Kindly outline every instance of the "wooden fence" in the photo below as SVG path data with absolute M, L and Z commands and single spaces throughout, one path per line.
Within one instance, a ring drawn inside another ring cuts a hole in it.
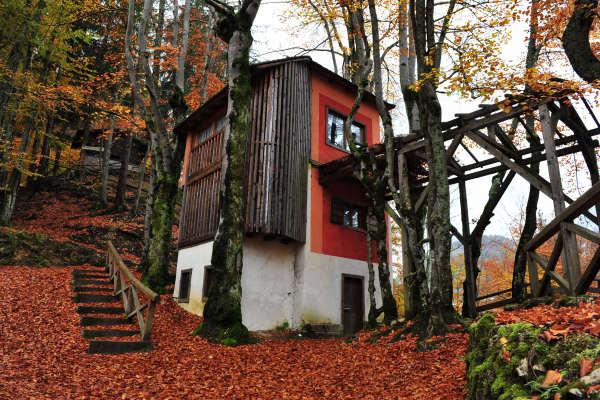
M 160 296 L 140 282 L 131 272 L 123 262 L 117 251 L 111 241 L 108 241 L 107 260 L 107 267 L 109 271 L 110 277 L 114 285 L 114 295 L 121 295 L 127 320 L 136 315 L 140 329 L 141 340 L 145 342 L 150 342 L 151 332 L 154 316 L 155 305 L 160 300 Z M 147 302 L 141 305 L 139 295 L 142 294 L 147 298 Z M 142 311 L 147 310 L 145 319 Z

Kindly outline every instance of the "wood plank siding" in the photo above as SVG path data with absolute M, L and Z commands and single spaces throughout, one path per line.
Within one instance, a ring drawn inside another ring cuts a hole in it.
M 311 69 L 308 61 L 302 59 L 268 64 L 257 68 L 253 78 L 253 92 L 249 120 L 250 127 L 246 155 L 247 169 L 246 194 L 246 233 L 256 233 L 280 237 L 284 239 L 304 242 L 306 238 L 307 180 L 311 135 Z M 213 129 L 212 135 L 197 146 L 192 145 L 187 163 L 183 206 L 180 226 L 179 247 L 188 247 L 214 238 L 218 224 L 218 198 L 221 176 L 221 159 L 223 155 L 223 132 Z M 193 135 L 192 144 L 200 131 L 207 127 L 215 116 L 224 114 L 223 112 L 210 114 L 202 121 L 193 121 L 194 113 L 183 127 L 186 135 Z

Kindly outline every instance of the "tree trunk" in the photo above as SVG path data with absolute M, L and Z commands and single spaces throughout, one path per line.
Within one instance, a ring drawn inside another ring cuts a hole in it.
M 122 210 L 126 208 L 127 179 L 129 170 L 129 163 L 133 142 L 134 135 L 133 132 L 129 132 L 127 139 L 125 151 L 121 155 L 121 163 L 119 173 L 118 181 L 116 191 L 115 202 L 114 207 L 118 210 Z
M 100 199 L 103 207 L 108 207 L 108 187 L 110 160 L 111 148 L 112 150 L 113 133 L 112 128 L 109 132 L 107 137 L 103 139 L 102 167 Z
M 367 329 L 374 329 L 377 325 L 377 319 L 379 312 L 376 305 L 375 294 L 375 283 L 374 270 L 372 258 L 372 245 L 373 241 L 371 231 L 372 228 L 370 222 L 373 216 L 373 209 L 370 205 L 367 210 L 367 238 L 366 242 L 367 256 L 368 282 L 369 308 L 367 323 Z
M 434 308 L 438 308 L 442 312 L 454 312 L 452 305 L 453 296 L 452 287 L 452 276 L 450 264 L 451 235 L 450 228 L 450 199 L 447 169 L 447 155 L 442 134 L 441 123 L 441 109 L 434 89 L 431 84 L 426 83 L 419 89 L 419 112 L 422 132 L 423 132 L 426 144 L 429 172 L 428 217 L 427 221 L 429 242 L 432 253 L 431 284 Z M 440 304 L 435 304 L 438 300 Z
M 473 278 L 476 283 L 479 272 L 478 263 L 481 254 L 482 240 L 485 230 L 494 215 L 494 209 L 498 204 L 515 175 L 512 171 L 507 174 L 503 171 L 495 175 L 492 179 L 492 183 L 488 195 L 488 199 L 474 229 L 470 235 L 470 246 L 471 260 L 473 268 Z M 475 316 L 468 312 L 465 306 L 467 303 L 474 304 L 478 295 L 477 289 L 477 285 L 475 285 L 474 299 L 468 298 L 467 283 L 465 280 L 463 287 L 464 298 L 463 305 L 463 316 L 473 317 Z
M 598 6 L 598 0 L 575 0 L 575 8 L 562 37 L 562 41 L 563 47 L 572 67 L 579 76 L 586 81 L 591 83 L 600 79 L 600 62 L 592 50 L 590 42 L 590 34 L 594 21 L 597 16 L 593 10 Z
M 525 279 L 527 268 L 527 256 L 525 246 L 533 237 L 537 228 L 537 214 L 539 195 L 539 190 L 530 185 L 525 214 L 525 219 L 515 254 L 512 287 L 512 299 L 519 302 L 525 299 L 526 295 L 526 288 Z M 533 173 L 539 173 L 539 163 L 532 163 L 530 168 Z M 530 139 L 530 146 L 539 146 L 540 142 L 538 137 Z M 534 122 L 533 117 L 529 116 L 527 119 L 527 124 L 533 126 Z M 534 157 L 541 152 L 537 151 L 530 156 Z
M 32 121 L 28 120 L 19 148 L 15 168 L 13 168 L 8 179 L 7 186 L 4 192 L 2 202 L 2 209 L 0 215 L 0 225 L 5 226 L 10 224 L 10 223 L 15 206 L 22 175 L 21 169 L 26 167 L 23 159 L 28 148 L 31 137 Z
M 60 162 L 62 150 L 60 143 L 56 143 L 55 148 L 55 158 L 52 171 L 52 176 L 56 176 L 58 174 L 60 166 Z
M 220 204 L 220 214 L 219 223 L 213 247 L 211 262 L 215 273 L 214 283 L 210 286 L 208 299 L 203 312 L 204 319 L 202 333 L 207 336 L 233 340 L 232 344 L 249 341 L 250 337 L 242 321 L 241 305 L 242 289 L 241 280 L 243 264 L 243 242 L 245 222 L 245 153 L 249 124 L 248 117 L 252 91 L 249 52 L 253 39 L 250 31 L 261 0 L 245 0 L 240 10 L 234 14 L 231 9 L 217 10 L 224 15 L 217 29 L 218 35 L 228 43 L 229 96 L 224 137 L 224 156 L 222 160 L 221 179 L 219 198 Z
M 526 295 L 525 277 L 527 269 L 527 259 L 525 246 L 533 237 L 537 228 L 537 209 L 539 197 L 539 190 L 530 185 L 523 228 L 515 254 L 512 285 L 512 299 L 519 302 L 525 299 Z M 537 45 L 538 11 L 538 0 L 533 0 L 531 6 L 530 22 L 529 26 L 530 32 L 527 50 L 525 69 L 534 68 L 537 64 L 541 47 Z M 531 147 L 536 147 L 540 145 L 540 141 L 539 137 L 535 136 L 535 119 L 531 114 L 525 117 L 525 122 L 527 129 L 527 139 Z M 539 173 L 539 163 L 532 163 L 530 169 L 535 173 Z M 532 158 L 540 155 L 541 151 L 537 151 L 531 154 Z M 526 84 L 525 91 L 526 94 L 530 92 L 530 88 Z M 534 136 L 530 135 L 534 132 Z
M 148 254 L 149 262 L 148 266 L 143 275 L 143 282 L 147 285 L 155 290 L 163 290 L 169 281 L 168 276 L 169 275 L 170 255 L 172 247 L 172 231 L 175 218 L 174 215 L 175 200 L 178 193 L 178 184 L 179 174 L 173 171 L 175 173 L 167 173 L 161 168 L 157 168 L 157 174 L 155 186 L 154 200 L 150 225 L 151 229 L 150 237 L 151 239 Z
M 83 137 L 82 139 L 80 155 L 79 159 L 79 163 L 81 167 L 84 167 L 85 157 L 84 147 L 86 147 L 89 140 L 90 129 L 90 125 L 88 121 L 86 121 L 84 127 Z
M 151 238 L 151 224 L 153 211 L 156 182 L 156 167 L 154 157 L 151 158 L 148 192 L 146 202 L 144 222 L 143 245 L 143 249 L 138 271 L 146 272 L 149 265 L 149 253 Z M 150 147 L 149 152 L 153 152 L 154 146 L 149 144 Z
M 144 157 L 139 166 L 138 186 L 137 188 L 134 206 L 131 211 L 132 216 L 137 216 L 139 208 L 139 203 L 140 203 L 143 186 L 145 179 L 145 174 L 146 168 L 148 161 L 149 156 L 150 158 L 150 145 L 148 145 L 146 153 Z

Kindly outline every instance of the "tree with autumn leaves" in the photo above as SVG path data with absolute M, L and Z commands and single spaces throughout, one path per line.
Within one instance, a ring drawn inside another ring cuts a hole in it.
M 327 37 L 322 43 L 327 43 L 332 57 L 341 56 L 344 76 L 359 78 L 354 80 L 358 85 L 357 100 L 367 85 L 382 103 L 382 92 L 378 86 L 382 67 L 390 77 L 390 55 L 398 56 L 400 81 L 409 128 L 423 134 L 427 143 L 427 162 L 430 175 L 425 220 L 412 207 L 416 199 L 415 194 L 396 188 L 392 180 L 389 184 L 396 207 L 388 213 L 403 229 L 405 291 L 404 304 L 407 317 L 427 315 L 429 310 L 441 310 L 434 319 L 443 321 L 445 312 L 453 320 L 450 250 L 449 193 L 447 182 L 446 152 L 441 134 L 441 107 L 436 92 L 446 90 L 487 100 L 498 91 L 524 92 L 532 95 L 544 89 L 550 92 L 563 88 L 586 90 L 585 85 L 576 84 L 571 81 L 560 84 L 552 80 L 552 66 L 560 36 L 573 10 L 573 2 L 565 4 L 549 1 L 535 0 L 527 4 L 520 2 L 447 2 L 439 5 L 431 1 L 402 1 L 399 7 L 382 2 L 353 1 L 341 3 L 311 0 L 294 2 L 298 7 L 295 13 L 309 23 L 321 24 Z M 489 199 L 473 233 L 475 237 L 469 254 L 476 264 L 481 250 L 481 238 L 515 173 L 501 173 L 493 179 Z M 502 43 L 510 37 L 509 27 L 516 21 L 528 21 L 530 29 L 526 57 L 512 64 L 500 58 Z M 521 244 L 526 243 L 535 232 L 538 190 L 532 187 L 527 210 L 527 223 L 521 235 Z M 523 298 L 525 262 L 519 262 L 514 282 L 516 293 L 515 298 Z M 389 114 L 381 110 L 386 145 L 391 148 Z M 373 51 L 360 53 L 362 36 L 373 36 L 368 46 Z M 478 292 L 467 293 L 468 303 L 473 305 Z M 380 30 L 377 12 L 384 15 L 385 27 Z M 527 121 L 530 132 L 535 132 L 532 115 Z M 386 40 L 396 28 L 399 40 Z M 345 25 L 349 33 L 347 41 L 340 32 Z M 475 308 L 463 310 L 466 316 L 474 316 Z M 528 135 L 527 139 L 535 146 L 540 140 Z M 360 86 L 360 78 L 367 76 L 372 80 Z M 476 271 L 465 279 L 473 281 L 477 279 Z M 432 270 L 425 270 L 426 256 Z M 390 158 L 387 163 L 395 168 L 395 160 Z M 460 15 L 466 11 L 471 14 L 470 19 Z M 428 243 L 429 252 L 425 253 L 423 244 Z M 588 30 L 591 25 L 588 20 L 583 28 Z M 364 156 L 357 152 L 357 162 Z M 587 18 L 592 19 L 588 6 Z M 513 120 L 512 133 L 517 129 Z M 426 326 L 433 327 L 431 318 Z M 388 157 L 392 157 L 393 151 L 387 151 Z

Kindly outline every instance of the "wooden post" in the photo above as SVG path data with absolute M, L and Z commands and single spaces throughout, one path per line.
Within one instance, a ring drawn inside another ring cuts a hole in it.
M 536 250 L 531 250 L 527 252 L 527 262 L 530 280 L 531 289 L 531 293 L 535 295 L 539 294 L 539 284 L 540 286 L 539 280 L 537 264 L 530 254 Z
M 550 113 L 547 105 L 543 104 L 539 106 L 539 110 L 545 149 L 547 158 L 547 163 L 552 193 L 552 197 L 556 217 L 565 209 L 565 199 L 562 187 L 561 177 L 554 140 L 554 131 L 552 125 Z M 563 254 L 562 259 L 570 289 L 570 294 L 573 295 L 581 276 L 580 264 L 578 254 L 576 236 L 561 224 L 560 232 L 563 239 Z
M 466 186 L 465 181 L 461 180 L 458 184 L 459 186 L 459 191 L 461 214 L 462 229 L 465 269 L 465 276 L 463 300 L 463 316 L 472 318 L 476 317 L 476 286 L 473 261 L 471 254 L 471 247 L 470 232 L 468 210 L 468 202 L 466 192 Z

